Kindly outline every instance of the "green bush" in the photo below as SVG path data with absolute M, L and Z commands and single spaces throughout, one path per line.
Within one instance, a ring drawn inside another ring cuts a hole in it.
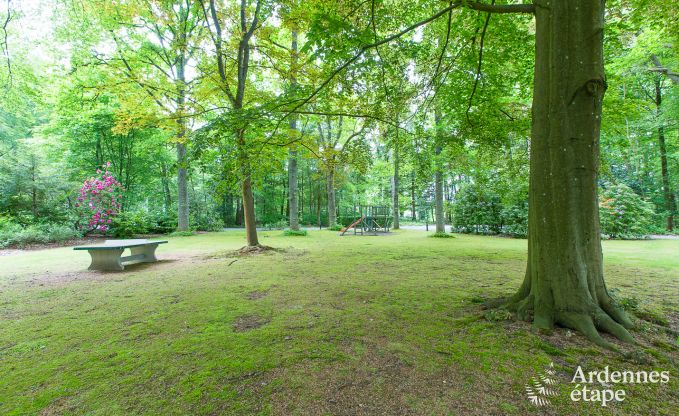
M 652 233 L 654 228 L 653 223 L 654 212 L 652 204 L 644 200 L 630 188 L 622 183 L 615 185 L 608 185 L 600 196 L 599 206 L 601 227 L 602 234 L 611 238 L 629 239 L 640 238 Z
M 175 237 L 179 236 L 180 237 L 186 237 L 195 235 L 195 232 L 191 231 L 175 231 L 171 233 L 168 235 Z
M 57 242 L 62 242 L 82 237 L 80 233 L 71 227 L 60 224 L 35 224 L 23 227 L 6 218 L 0 218 L 0 248 L 11 246 L 16 246 L 22 248 L 34 244 L 43 244 Z
M 455 238 L 455 236 L 449 233 L 441 232 L 435 232 L 435 233 L 428 236 L 428 237 L 433 238 Z
M 224 227 L 224 223 L 223 219 L 216 215 L 212 216 L 205 214 L 200 213 L 196 213 L 191 216 L 190 223 L 191 229 L 201 231 L 222 231 Z M 175 227 L 176 229 L 176 222 Z
M 332 231 L 341 231 L 344 227 L 341 225 L 338 224 L 327 228 L 327 230 Z
M 167 234 L 171 233 L 175 231 L 177 227 L 177 215 L 174 211 L 167 213 L 161 211 L 157 212 L 149 213 L 149 222 L 147 228 L 149 233 L 158 234 Z
M 473 186 L 465 187 L 457 194 L 453 209 L 454 215 L 454 230 L 465 233 L 486 234 L 496 234 L 502 232 L 502 215 L 501 217 L 502 206 L 500 197 L 494 192 Z
M 114 218 L 110 229 L 114 236 L 118 238 L 129 238 L 139 234 L 147 234 L 150 230 L 150 226 L 153 222 L 149 214 L 143 211 L 138 211 L 134 212 L 122 212 Z
M 48 242 L 62 242 L 81 238 L 83 236 L 80 232 L 69 226 L 61 224 L 46 224 L 37 227 L 47 236 Z
M 169 234 L 174 232 L 177 227 L 177 218 L 176 213 L 152 212 L 142 210 L 123 212 L 113 219 L 111 226 L 111 231 L 115 237 L 124 238 L 128 238 L 142 234 Z M 191 218 L 191 224 L 193 229 L 204 231 L 222 230 L 223 224 L 219 221 L 211 223 L 205 217 L 196 216 Z
M 517 238 L 526 238 L 528 233 L 528 201 L 509 206 L 504 206 L 501 213 L 502 223 L 503 221 L 502 233 Z
M 284 236 L 305 236 L 307 235 L 307 231 L 305 230 L 297 230 L 288 229 L 284 230 Z

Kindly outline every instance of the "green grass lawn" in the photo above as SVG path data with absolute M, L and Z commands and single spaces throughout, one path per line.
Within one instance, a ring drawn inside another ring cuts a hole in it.
M 674 414 L 679 404 L 679 350 L 676 339 L 665 327 L 679 328 L 679 241 L 604 241 L 607 285 L 622 301 L 642 317 L 634 334 L 639 346 L 621 346 L 622 353 L 603 350 L 562 328 L 550 334 L 536 334 L 530 326 L 484 310 L 482 301 L 511 294 L 521 283 L 525 265 L 526 240 L 461 235 L 453 239 L 428 238 L 425 232 L 403 231 L 384 236 L 339 236 L 330 231 L 311 231 L 307 237 L 285 237 L 281 231 L 262 232 L 261 242 L 283 250 L 239 258 L 232 253 L 245 242 L 241 231 L 172 238 L 158 250 L 160 263 L 133 266 L 123 273 L 87 272 L 88 254 L 63 248 L 0 256 L 0 415 L 36 414 L 149 415 L 172 414 L 381 415 L 596 414 Z M 670 370 L 670 384 L 625 385 L 626 401 L 601 408 L 598 404 L 570 402 L 569 378 L 577 364 L 587 369 Z M 526 398 L 525 384 L 551 361 L 557 368 L 559 395 L 545 408 L 536 409 Z

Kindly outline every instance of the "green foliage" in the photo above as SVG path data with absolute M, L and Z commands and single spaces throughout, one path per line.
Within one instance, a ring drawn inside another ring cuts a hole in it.
M 644 200 L 630 188 L 624 184 L 608 185 L 600 196 L 599 208 L 602 233 L 607 236 L 613 238 L 629 239 L 640 238 L 654 231 L 653 222 L 654 213 L 652 204 Z
M 224 223 L 222 219 L 208 212 L 199 212 L 201 213 L 192 212 L 190 223 L 192 229 L 200 231 L 221 231 L 224 227 Z
M 6 217 L 0 217 L 0 248 L 15 246 L 21 248 L 31 245 L 36 244 L 59 243 L 80 238 L 82 235 L 76 230 L 65 225 L 48 223 L 44 224 L 35 224 L 24 227 L 12 221 Z
M 513 315 L 505 309 L 489 309 L 484 312 L 483 317 L 487 320 L 491 322 L 499 322 L 511 320 L 513 319 Z
M 151 221 L 150 217 L 145 211 L 137 211 L 133 212 L 122 212 L 113 219 L 110 229 L 113 235 L 118 238 L 129 238 L 141 234 L 147 234 L 150 228 L 149 226 Z
M 456 237 L 452 234 L 443 232 L 436 232 L 428 236 L 428 237 L 433 238 L 454 238 Z
M 192 231 L 175 231 L 169 234 L 169 235 L 173 237 L 188 237 L 196 235 L 196 233 Z
M 341 225 L 334 225 L 330 227 L 325 228 L 329 231 L 341 231 L 344 227 Z
M 307 230 L 296 230 L 286 229 L 285 231 L 284 229 L 283 235 L 288 236 L 307 236 Z
M 115 237 L 124 238 L 129 238 L 136 235 L 151 234 L 167 234 L 173 232 L 176 228 L 176 215 L 174 212 L 170 214 L 159 212 L 149 212 L 142 210 L 130 211 L 123 212 L 113 219 L 111 227 L 111 232 Z
M 526 238 L 528 233 L 528 205 L 527 200 L 508 206 L 503 206 L 501 217 L 504 225 L 503 228 L 503 234 L 518 238 Z
M 501 232 L 502 228 L 502 216 L 501 218 L 502 207 L 500 197 L 497 193 L 474 186 L 467 186 L 458 193 L 454 206 L 454 230 L 464 233 L 489 234 L 496 234 Z

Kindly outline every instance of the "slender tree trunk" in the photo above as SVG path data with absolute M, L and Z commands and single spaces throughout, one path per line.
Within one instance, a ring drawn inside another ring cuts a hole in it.
M 300 227 L 298 213 L 299 213 L 298 202 L 298 182 L 297 151 L 291 148 L 288 155 L 288 188 L 289 226 L 291 230 L 299 230 Z M 297 61 L 297 32 L 293 30 L 291 47 L 292 57 L 292 77 L 291 88 L 294 90 L 297 86 L 295 74 Z M 290 130 L 297 136 L 297 120 L 294 116 L 290 122 Z
M 186 91 L 185 67 L 184 58 L 180 57 L 177 67 L 177 83 L 178 87 L 177 106 L 177 125 L 178 131 L 176 148 L 178 169 L 177 177 L 178 197 L 177 201 L 178 215 L 178 223 L 177 230 L 186 232 L 189 228 L 189 199 L 187 185 L 187 178 L 188 174 L 187 167 L 187 151 L 185 143 L 186 137 L 186 119 L 184 116 L 185 97 Z
M 304 174 L 303 176 L 304 169 L 302 169 L 302 174 L 300 177 L 299 189 L 298 190 L 299 199 L 298 203 L 301 210 L 300 215 L 301 213 L 301 220 L 303 223 L 304 219 L 304 187 L 305 183 L 304 178 Z
M 259 244 L 256 226 L 255 207 L 251 181 L 251 171 L 247 151 L 245 148 L 245 131 L 241 129 L 238 133 L 239 161 L 242 177 L 242 188 L 243 214 L 245 226 L 247 246 L 258 246 Z
M 31 196 L 32 202 L 31 207 L 32 215 L 35 221 L 37 218 L 37 189 L 36 160 L 35 154 L 31 154 L 31 184 L 32 182 L 31 191 Z
M 235 225 L 240 226 L 244 225 L 243 224 L 243 215 L 242 200 L 242 196 L 241 198 L 237 198 L 236 202 L 236 206 Z
M 445 220 L 444 215 L 443 192 L 443 184 L 442 173 L 439 162 L 437 165 L 435 172 L 435 211 L 436 233 L 445 233 Z M 435 150 L 437 157 L 441 152 L 441 147 L 437 146 Z
M 335 191 L 334 182 L 334 177 L 335 173 L 332 167 L 327 174 L 327 196 L 328 218 L 328 226 L 331 227 L 335 226 L 337 222 L 336 209 Z
M 393 222 L 393 229 L 398 230 L 400 227 L 400 214 L 399 195 L 400 191 L 399 186 L 400 162 L 400 152 L 398 138 L 398 128 L 396 134 L 396 140 L 394 144 L 393 157 L 394 168 L 394 172 L 392 182 L 392 200 Z
M 435 148 L 435 181 L 435 213 L 436 233 L 445 233 L 445 224 L 443 206 L 443 182 L 440 155 L 442 150 L 440 144 L 438 143 Z M 440 124 L 441 118 L 440 111 L 436 108 L 435 113 L 436 138 L 439 143 L 440 141 Z
M 676 209 L 676 202 L 672 191 L 668 166 L 667 153 L 665 138 L 664 126 L 660 125 L 658 128 L 658 140 L 660 153 L 663 194 L 665 202 L 666 222 L 667 232 L 673 232 L 673 220 Z M 660 115 L 662 100 L 662 87 L 660 79 L 656 79 L 655 84 L 655 88 L 656 96 L 655 101 L 657 114 Z
M 664 131 L 662 126 L 658 128 L 658 137 L 661 161 L 661 171 L 663 187 L 663 191 L 665 202 L 665 207 L 667 214 L 667 222 L 666 224 L 668 232 L 673 232 L 673 223 L 674 215 L 677 209 L 675 197 L 671 187 L 670 176 L 668 166 L 667 154 Z
M 224 198 L 225 209 L 224 214 L 224 221 L 225 227 L 235 222 L 233 204 L 233 196 L 229 193 L 225 193 Z
M 411 216 L 413 221 L 416 221 L 417 217 L 416 212 L 416 197 L 415 180 L 415 176 L 414 172 L 411 172 Z
M 519 291 L 509 303 L 521 319 L 532 319 L 536 328 L 551 328 L 555 323 L 578 330 L 594 342 L 603 346 L 611 347 L 596 330 L 606 331 L 623 340 L 634 342 L 625 327 L 631 327 L 631 321 L 613 302 L 604 283 L 597 194 L 601 105 L 606 87 L 603 64 L 603 42 L 604 2 L 585 0 L 558 1 L 536 0 L 536 53 L 530 170 L 528 263 L 525 279 Z
M 316 205 L 317 221 L 317 225 L 320 229 L 322 225 L 321 218 L 321 198 L 322 200 L 320 186 L 319 184 L 318 188 Z
M 178 190 L 178 231 L 185 231 L 189 229 L 189 208 L 188 185 L 187 177 L 188 177 L 186 166 L 186 157 L 187 151 L 186 146 L 182 143 L 177 143 L 176 148 L 177 152 L 178 168 L 177 184 Z
M 163 160 L 161 163 L 161 176 L 164 198 L 164 208 L 166 213 L 169 213 L 171 208 L 172 202 L 172 198 L 170 189 L 168 169 L 166 164 Z

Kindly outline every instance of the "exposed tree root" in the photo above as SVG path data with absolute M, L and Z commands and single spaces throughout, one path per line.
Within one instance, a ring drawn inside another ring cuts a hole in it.
M 530 322 L 538 329 L 552 329 L 555 324 L 578 331 L 593 343 L 605 348 L 617 351 L 615 345 L 607 341 L 599 333 L 605 332 L 624 342 L 635 344 L 637 343 L 627 329 L 632 327 L 633 323 L 625 313 L 611 302 L 604 302 L 600 305 L 589 305 L 589 307 L 570 310 L 559 310 L 552 306 L 546 308 L 543 304 L 541 313 L 535 313 L 535 296 L 531 293 L 524 297 L 517 296 L 510 298 L 504 306 L 509 310 L 515 312 L 518 319 Z
M 258 244 L 259 245 L 249 246 L 245 246 L 238 250 L 238 254 L 241 255 L 246 255 L 261 254 L 270 251 L 276 251 L 276 249 L 272 247 Z

